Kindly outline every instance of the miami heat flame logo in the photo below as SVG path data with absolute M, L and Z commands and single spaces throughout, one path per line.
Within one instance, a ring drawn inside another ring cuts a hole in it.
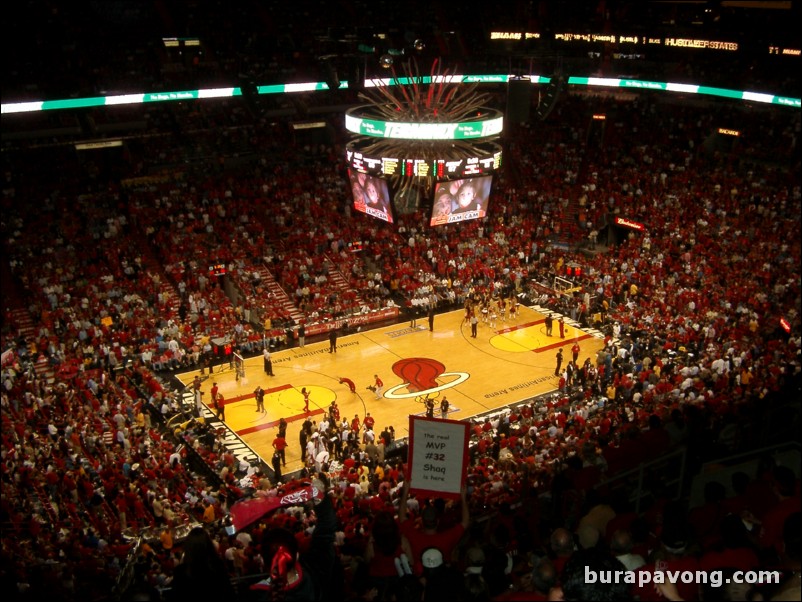
M 383 396 L 390 399 L 404 399 L 431 395 L 456 386 L 464 382 L 469 378 L 469 374 L 460 372 L 446 372 L 445 367 L 441 362 L 428 358 L 406 358 L 395 363 L 392 367 L 393 372 L 405 382 L 391 388 Z

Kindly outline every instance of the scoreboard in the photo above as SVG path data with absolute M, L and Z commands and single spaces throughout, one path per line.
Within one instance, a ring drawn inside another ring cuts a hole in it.
M 357 171 L 370 175 L 386 177 L 394 176 L 448 179 L 485 175 L 489 175 L 499 170 L 501 165 L 502 153 L 500 146 L 493 145 L 484 152 L 479 148 L 475 148 L 476 155 L 460 158 L 424 158 L 388 156 L 371 156 L 364 152 L 359 151 L 349 145 L 346 151 L 348 166 Z
M 222 276 L 226 275 L 227 271 L 226 264 L 221 262 L 209 265 L 208 271 L 211 276 Z

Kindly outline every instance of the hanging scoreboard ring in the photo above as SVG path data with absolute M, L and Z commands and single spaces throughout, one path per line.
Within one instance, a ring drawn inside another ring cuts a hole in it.
M 447 141 L 452 140 L 475 140 L 497 136 L 503 131 L 503 115 L 500 111 L 484 107 L 479 109 L 474 117 L 456 122 L 438 121 L 430 114 L 427 119 L 418 122 L 400 121 L 388 121 L 372 104 L 350 108 L 345 114 L 345 125 L 347 130 L 360 136 L 389 139 Z
M 351 173 L 364 174 L 386 180 L 393 186 L 395 198 L 414 199 L 417 208 L 422 194 L 429 195 L 438 181 L 477 180 L 484 195 L 482 202 L 485 207 L 489 190 L 490 176 L 500 169 L 502 153 L 499 138 L 503 131 L 504 117 L 501 111 L 488 107 L 489 95 L 477 92 L 475 84 L 467 86 L 457 85 L 448 71 L 441 71 L 440 60 L 434 60 L 427 83 L 420 74 L 416 61 L 412 58 L 401 66 L 406 77 L 399 78 L 393 67 L 392 72 L 395 87 L 374 79 L 374 87 L 360 92 L 359 97 L 371 103 L 350 108 L 345 112 L 345 127 L 353 136 L 346 146 L 346 161 Z M 466 198 L 470 192 L 467 188 L 463 194 Z

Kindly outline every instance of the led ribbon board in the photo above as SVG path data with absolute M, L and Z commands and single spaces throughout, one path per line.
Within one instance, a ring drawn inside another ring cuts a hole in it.
M 387 121 L 371 117 L 367 113 L 371 108 L 366 106 L 353 108 L 346 112 L 345 121 L 346 129 L 351 132 L 362 136 L 383 138 L 413 140 L 468 140 L 477 139 L 499 135 L 503 129 L 503 116 L 501 112 L 490 109 L 486 110 L 474 120 L 454 123 L 442 122 L 403 122 Z
M 142 93 L 109 96 L 2 103 L 0 107 L 0 112 L 4 115 L 10 114 L 95 107 L 151 103 L 155 102 L 205 100 L 241 96 L 241 88 L 217 88 L 185 91 Z M 692 84 L 619 79 L 569 76 L 568 85 L 585 86 L 599 86 L 629 88 L 709 95 L 751 102 L 758 102 L 794 108 L 802 107 L 802 99 L 795 97 L 786 97 L 770 94 L 717 88 Z M 328 90 L 328 85 L 323 82 L 307 82 L 257 86 L 258 94 L 282 94 Z M 461 83 L 503 83 L 509 81 L 510 75 L 469 75 L 459 76 Z M 536 75 L 528 75 L 533 84 L 549 84 L 550 78 Z M 376 87 L 372 80 L 365 80 L 366 87 Z M 384 85 L 396 85 L 395 80 L 389 81 Z M 798 56 L 802 51 L 794 50 L 794 55 Z M 342 87 L 347 87 L 347 82 L 342 82 Z M 496 134 L 501 132 L 501 123 Z M 355 115 L 356 120 L 362 119 Z

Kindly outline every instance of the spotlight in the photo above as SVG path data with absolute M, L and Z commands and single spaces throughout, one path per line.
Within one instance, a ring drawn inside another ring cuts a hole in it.
M 413 46 L 416 51 L 420 51 L 424 50 L 425 46 L 424 40 L 420 39 L 416 39 L 414 42 Z
M 394 63 L 394 57 L 389 54 L 384 54 L 380 57 L 379 62 L 380 66 L 385 69 L 388 69 L 392 67 Z

